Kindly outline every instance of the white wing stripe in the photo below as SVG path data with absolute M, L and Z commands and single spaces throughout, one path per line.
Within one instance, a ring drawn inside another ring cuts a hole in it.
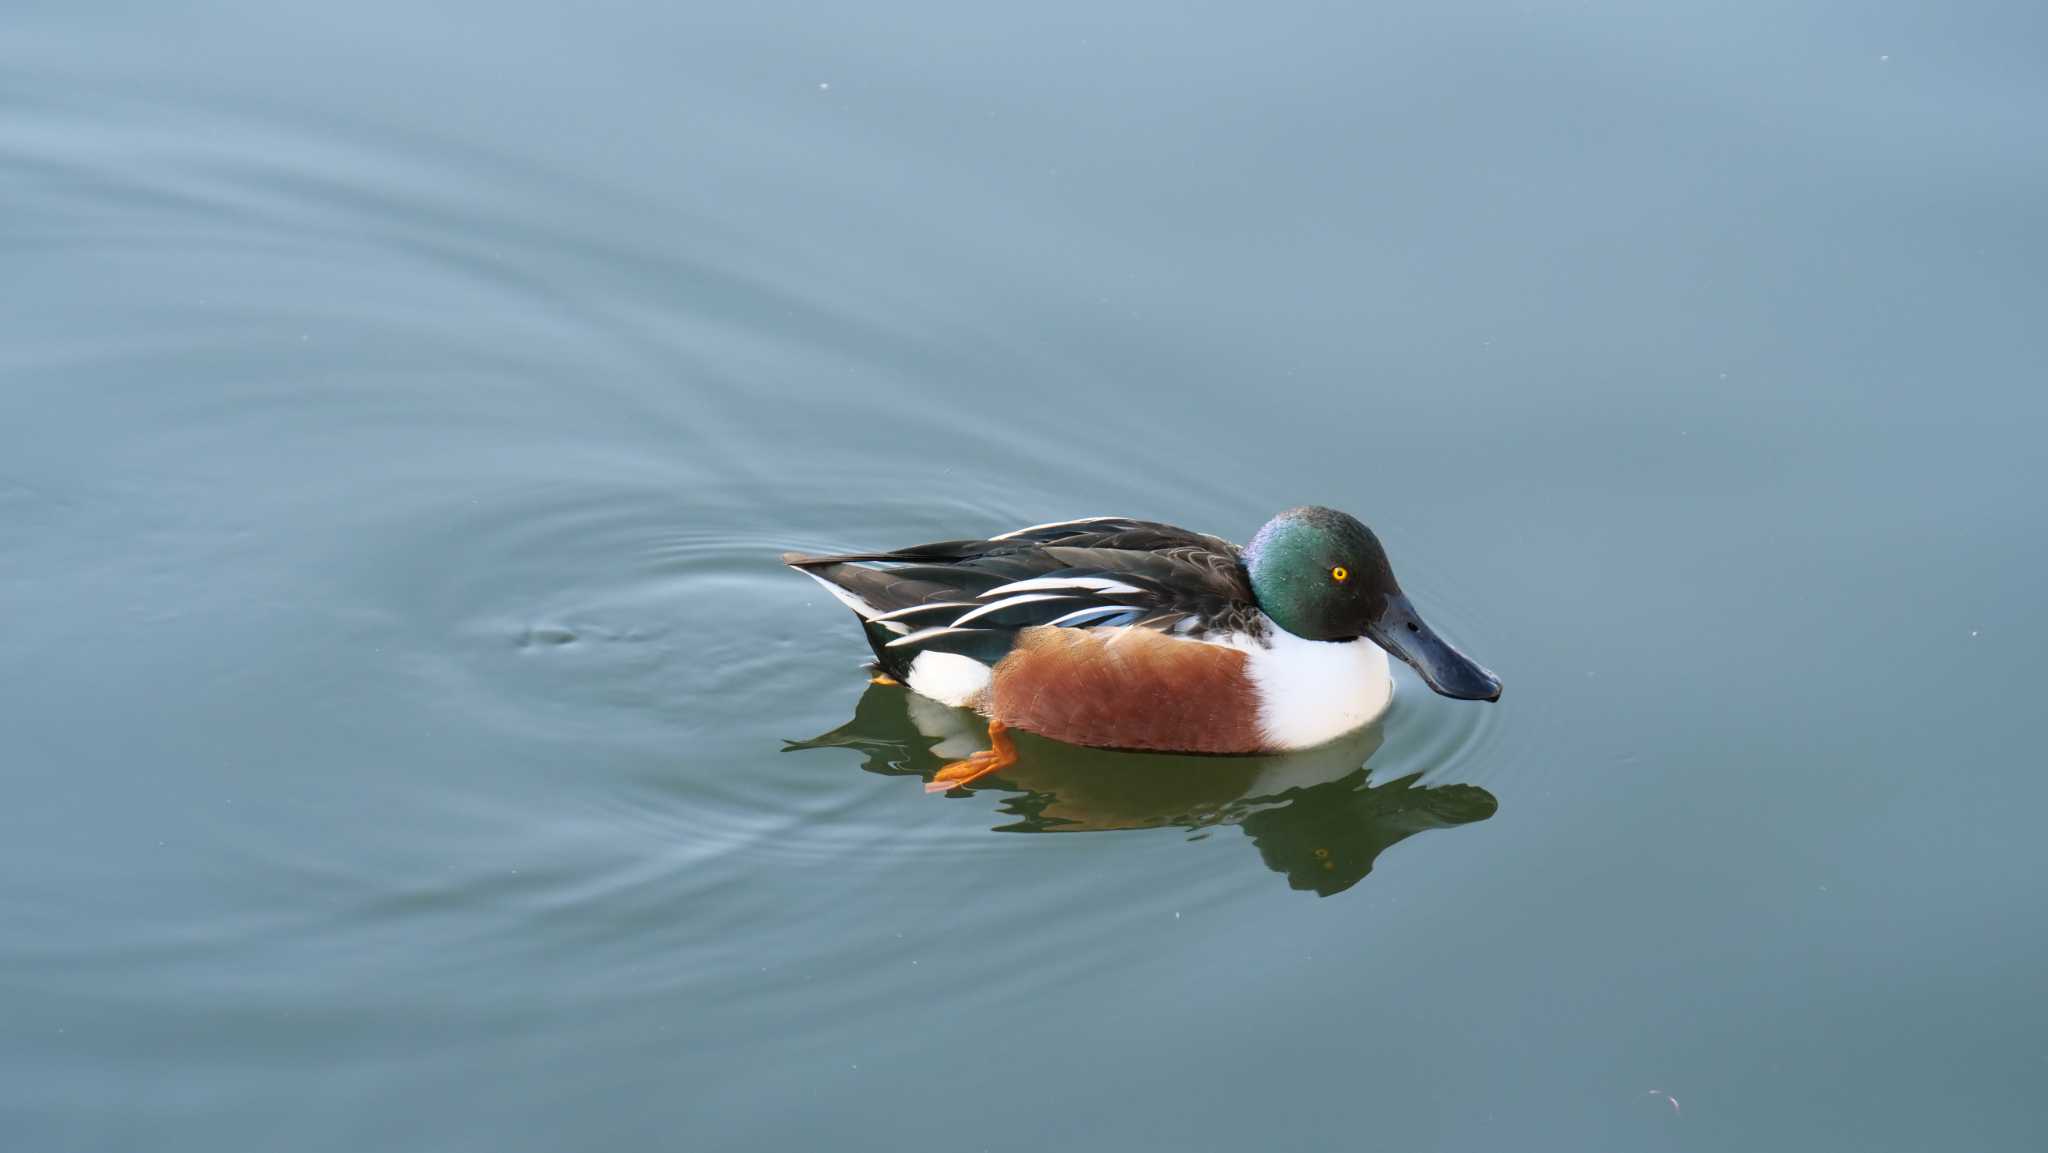
M 876 620 L 876 608 L 863 599 L 815 573 L 800 569 L 805 575 L 810 577 L 835 598 L 853 610 L 864 620 Z
M 993 540 L 1007 540 L 1023 535 L 1048 529 L 1093 523 L 1124 518 L 1116 516 L 1095 516 L 1078 519 L 1044 523 L 1014 530 L 989 538 Z
M 922 612 L 948 608 L 973 608 L 976 602 L 968 601 L 960 602 L 933 602 L 909 606 L 870 618 L 872 622 L 878 623 L 892 621 Z
M 1093 606 L 1068 613 L 1048 623 L 1048 627 L 1063 627 L 1088 619 L 1137 612 L 1135 608 L 1124 606 Z
M 1077 590 L 1094 592 L 1099 594 L 1138 593 L 1143 591 L 1135 586 L 1108 578 L 1098 577 L 1055 577 L 1034 578 L 1003 585 L 980 594 L 982 600 L 1019 593 L 1053 590 Z
M 984 605 L 958 617 L 952 623 L 953 627 L 960 627 L 977 618 L 1014 606 L 1048 600 L 1067 599 L 1064 593 L 1027 593 Z
M 919 630 L 889 642 L 885 647 L 892 648 L 920 643 L 941 636 L 957 632 L 974 632 L 983 630 L 957 628 L 950 626 L 938 626 Z

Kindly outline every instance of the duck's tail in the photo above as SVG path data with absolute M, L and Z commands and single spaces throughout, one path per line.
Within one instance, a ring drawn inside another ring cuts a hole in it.
M 810 577 L 861 619 L 863 632 L 876 658 L 876 667 L 899 680 L 907 677 L 910 662 L 916 654 L 889 648 L 889 643 L 907 631 L 904 626 L 876 620 L 902 605 L 892 603 L 900 598 L 891 596 L 891 586 L 902 583 L 885 571 L 862 567 L 854 561 L 871 558 L 857 554 L 821 556 L 786 551 L 781 557 L 782 563 Z

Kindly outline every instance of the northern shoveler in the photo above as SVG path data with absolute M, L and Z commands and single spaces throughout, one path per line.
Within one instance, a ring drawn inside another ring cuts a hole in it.
M 1243 549 L 1220 538 L 1150 521 L 1107 516 L 1039 525 L 987 539 L 947 541 L 891 551 L 822 556 L 785 553 L 783 562 L 812 577 L 860 617 L 880 674 L 947 705 L 974 708 L 989 718 L 992 748 L 947 767 L 932 782 L 937 789 L 961 785 L 1015 761 L 1005 728 L 1013 726 L 1069 743 L 1110 748 L 1226 754 L 1270 753 L 1319 746 L 1377 719 L 1392 698 L 1389 652 L 1411 665 L 1435 692 L 1462 700 L 1497 700 L 1501 681 L 1435 634 L 1401 591 L 1378 538 L 1357 519 L 1335 510 L 1307 506 L 1278 514 Z

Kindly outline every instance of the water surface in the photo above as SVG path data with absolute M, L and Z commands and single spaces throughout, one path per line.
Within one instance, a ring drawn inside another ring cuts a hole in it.
M 1458 5 L 1414 11 L 1043 6 L 998 16 L 942 6 L 405 6 L 21 7 L 0 45 L 0 1021 L 0 1130 L 17 1149 L 464 1148 L 2041 1148 L 2048 927 L 2033 677 L 2041 646 L 2048 84 L 2031 7 Z M 1385 723 L 1307 757 L 1231 760 L 1090 754 L 1035 740 L 996 786 L 927 797 L 920 781 L 975 734 L 899 690 L 868 687 L 845 610 L 773 561 L 779 550 L 891 546 L 1116 511 L 1245 539 L 1275 509 L 1307 501 L 1346 507 L 1375 525 L 1420 607 L 1508 685 L 1497 707 L 1441 701 L 1405 679 Z

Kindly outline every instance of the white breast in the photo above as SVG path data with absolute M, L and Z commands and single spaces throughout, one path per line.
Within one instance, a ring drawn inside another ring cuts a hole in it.
M 1371 641 L 1321 642 L 1302 639 L 1268 622 L 1267 644 L 1247 643 L 1248 674 L 1260 697 L 1260 725 L 1271 748 L 1298 749 L 1319 746 L 1365 725 L 1382 715 L 1392 699 L 1393 685 L 1388 655 Z

